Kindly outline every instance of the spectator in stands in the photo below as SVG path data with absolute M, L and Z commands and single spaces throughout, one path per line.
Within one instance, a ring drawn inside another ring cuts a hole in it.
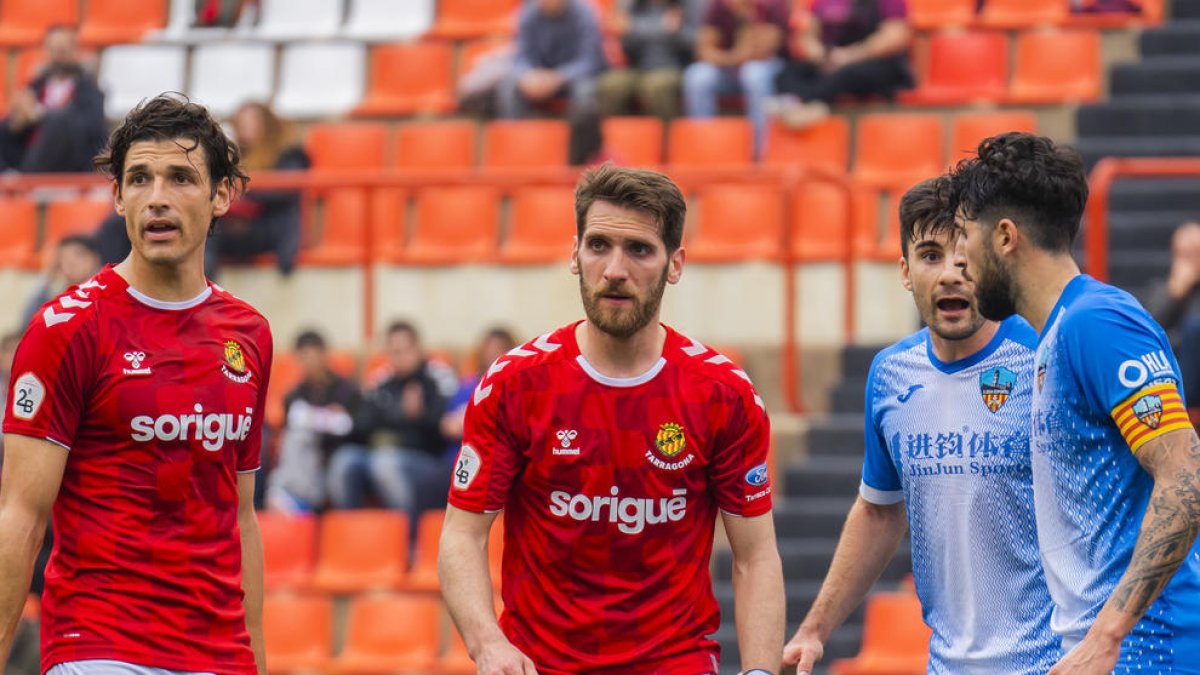
M 789 3 L 785 0 L 711 0 L 697 37 L 695 62 L 684 71 L 683 92 L 685 114 L 691 117 L 711 117 L 717 114 L 720 95 L 743 95 L 746 113 L 754 127 L 756 156 L 761 152 L 766 120 L 765 103 L 774 93 L 775 79 L 782 68 L 786 53 L 789 22 Z
M 462 437 L 466 409 L 475 390 L 487 369 L 501 356 L 516 347 L 518 343 L 512 333 L 506 329 L 497 327 L 489 330 L 485 333 L 475 352 L 476 372 L 462 379 L 456 393 L 448 402 L 446 414 L 442 417 L 441 426 L 442 435 L 452 444 L 452 451 L 448 458 L 451 462 L 458 451 L 458 443 Z
M 701 0 L 620 0 L 616 7 L 616 27 L 621 36 L 621 45 L 628 65 L 624 68 L 609 70 L 601 76 L 599 83 L 599 104 L 601 113 L 605 116 L 631 114 L 635 108 L 668 121 L 678 116 L 683 68 L 691 61 L 695 50 L 696 34 L 701 16 Z
M 303 372 L 303 379 L 284 399 L 285 420 L 280 439 L 277 463 L 269 477 L 266 499 L 270 508 L 299 512 L 314 511 L 324 507 L 326 500 L 325 460 L 346 438 L 352 429 L 354 413 L 358 407 L 361 396 L 357 385 L 333 371 L 324 337 L 319 333 L 308 329 L 296 338 L 295 353 Z
M 22 316 L 21 327 L 27 326 L 35 314 L 42 306 L 71 286 L 83 283 L 96 274 L 102 266 L 98 245 L 92 237 L 83 235 L 73 235 L 64 238 L 58 243 L 53 254 L 47 259 L 47 264 L 33 293 L 27 300 Z
M 606 66 L 602 45 L 602 36 L 595 12 L 586 0 L 531 0 L 522 7 L 518 24 L 517 47 L 511 72 L 500 85 L 498 95 L 498 112 L 501 117 L 511 119 L 529 117 L 533 105 L 541 105 L 564 93 L 568 99 L 568 116 L 593 112 L 596 105 L 596 79 Z
M 423 508 L 445 498 L 449 483 L 449 473 L 441 461 L 444 445 L 439 426 L 446 407 L 446 400 L 430 370 L 415 326 L 399 320 L 389 327 L 386 334 L 385 351 L 391 366 L 391 375 L 367 392 L 355 415 L 350 441 L 337 449 L 330 460 L 328 489 L 333 508 L 362 508 L 372 493 L 385 507 L 406 510 L 414 519 Z
M 891 99 L 898 90 L 912 88 L 914 81 L 908 58 L 908 49 L 913 35 L 908 23 L 905 0 L 815 0 L 807 27 L 793 36 L 790 59 L 776 80 L 779 95 L 770 102 L 769 112 L 775 113 L 788 127 L 801 128 L 818 122 L 830 114 L 830 107 L 838 97 L 881 95 Z
M 91 158 L 106 142 L 106 129 L 103 108 L 104 97 L 94 78 L 82 64 L 78 48 L 77 34 L 74 28 L 60 25 L 49 28 L 44 39 L 47 61 L 28 86 L 13 93 L 8 114 L 0 125 L 0 171 L 11 170 L 26 172 L 85 172 L 91 170 Z
M 1156 286 L 1148 303 L 1153 318 L 1171 335 L 1178 357 L 1184 388 L 1184 399 L 1196 407 L 1200 390 L 1200 222 L 1190 221 L 1182 224 L 1174 232 L 1171 245 L 1171 264 L 1167 279 Z
M 301 237 L 300 208 L 300 194 L 290 190 L 250 191 L 233 203 L 217 229 L 217 248 L 221 257 L 244 260 L 267 253 L 274 253 L 280 271 L 287 276 L 293 270 L 299 250 Z M 231 120 L 232 130 L 243 156 L 243 165 L 250 173 L 266 171 L 297 171 L 309 169 L 311 162 L 303 147 L 289 142 L 286 125 L 266 104 L 250 101 L 238 108 Z

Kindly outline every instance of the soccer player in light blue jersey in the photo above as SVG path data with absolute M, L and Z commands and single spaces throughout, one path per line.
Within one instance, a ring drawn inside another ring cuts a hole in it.
M 925 621 L 932 629 L 928 672 L 961 675 L 1043 675 L 1061 655 L 1058 638 L 1049 629 L 1051 602 L 1038 555 L 1029 452 L 1029 427 L 1035 334 L 1019 316 L 1003 322 L 986 321 L 977 312 L 972 285 L 965 279 L 952 251 L 957 234 L 947 199 L 948 182 L 944 177 L 925 181 L 907 192 L 900 203 L 902 284 L 912 293 L 925 328 L 877 354 L 867 382 L 865 424 L 866 453 L 859 496 L 848 515 L 832 565 L 816 601 L 783 653 L 785 663 L 797 665 L 797 673 L 808 673 L 822 656 L 824 642 L 864 598 L 897 549 L 908 523 L 912 532 L 914 578 Z
M 959 255 L 976 287 L 981 315 L 996 321 L 1019 313 L 1038 331 L 1031 444 L 1038 536 L 1048 583 L 1055 602 L 1052 626 L 1062 637 L 1066 656 L 1050 672 L 1054 675 L 1106 673 L 1200 673 L 1200 551 L 1194 546 L 1200 522 L 1200 441 L 1188 420 L 1181 393 L 1179 368 L 1164 333 L 1130 294 L 1081 274 L 1070 253 L 1088 194 L 1084 168 L 1077 154 L 1043 137 L 1012 132 L 984 140 L 976 156 L 961 163 L 952 175 L 951 201 L 963 230 Z

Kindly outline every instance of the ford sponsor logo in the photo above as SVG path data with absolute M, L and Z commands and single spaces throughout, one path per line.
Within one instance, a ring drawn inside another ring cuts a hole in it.
M 764 485 L 768 482 L 768 473 L 767 466 L 765 463 L 754 467 L 745 474 L 745 479 L 748 484 L 756 487 Z

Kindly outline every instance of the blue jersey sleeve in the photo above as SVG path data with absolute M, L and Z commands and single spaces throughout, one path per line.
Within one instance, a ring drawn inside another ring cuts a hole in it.
M 860 495 L 866 501 L 880 505 L 894 504 L 903 501 L 902 485 L 894 463 L 878 424 L 878 417 L 875 410 L 877 401 L 875 373 L 879 358 L 877 357 L 871 368 L 865 389 L 864 435 L 865 449 Z

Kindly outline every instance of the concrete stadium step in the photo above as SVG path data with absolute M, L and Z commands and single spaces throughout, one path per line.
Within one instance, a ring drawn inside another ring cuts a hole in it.
M 786 475 L 786 495 L 790 498 L 825 497 L 844 497 L 856 495 L 861 477 L 863 453 L 861 448 L 857 453 L 849 452 L 841 456 L 831 455 L 814 455 L 806 462 L 788 468 Z M 859 433 L 859 446 L 863 444 Z
M 1200 95 L 1160 95 L 1119 97 L 1107 102 L 1082 106 L 1077 113 L 1076 122 L 1078 137 L 1111 136 L 1200 136 Z
M 1128 95 L 1178 93 L 1183 94 L 1200 93 L 1200 62 L 1193 56 L 1180 55 L 1154 57 L 1140 62 L 1115 64 L 1111 67 L 1110 94 L 1115 99 Z
M 777 532 L 780 539 L 789 538 L 837 538 L 840 534 L 846 516 L 854 502 L 856 495 L 852 493 L 844 496 L 789 498 L 776 503 L 774 513 Z
M 1189 211 L 1193 213 L 1200 213 L 1200 178 L 1162 178 L 1160 179 L 1124 179 L 1114 182 L 1110 196 L 1110 208 L 1114 213 L 1122 211 Z
M 869 372 L 870 365 L 876 353 L 887 345 L 851 345 L 843 349 L 842 356 L 842 370 L 843 376 L 853 376 L 865 378 Z
M 1200 156 L 1200 135 L 1192 136 L 1123 137 L 1106 136 L 1102 137 L 1081 137 L 1076 141 L 1075 146 L 1088 166 L 1093 166 L 1099 159 L 1110 156 L 1121 157 L 1189 157 Z
M 833 412 L 838 414 L 855 413 L 862 413 L 865 408 L 864 392 L 867 378 L 865 374 L 861 376 L 847 376 L 834 387 L 830 394 L 830 407 Z
M 1139 41 L 1141 54 L 1145 57 L 1154 57 L 1167 55 L 1200 54 L 1200 19 L 1176 19 L 1159 27 L 1146 30 L 1140 36 Z
M 1175 229 L 1180 223 L 1200 217 L 1200 213 L 1192 210 L 1176 211 L 1164 210 L 1162 211 L 1112 211 L 1109 216 L 1109 246 L 1112 251 L 1157 250 L 1168 250 Z
M 1172 23 L 1179 20 L 1183 20 L 1200 19 L 1200 0 L 1171 0 L 1169 14 Z
M 864 448 L 863 435 L 863 420 L 861 414 L 853 413 L 849 414 L 833 414 L 813 422 L 807 431 L 806 445 L 810 457 L 825 456 L 841 457 L 852 456 L 861 459 Z

